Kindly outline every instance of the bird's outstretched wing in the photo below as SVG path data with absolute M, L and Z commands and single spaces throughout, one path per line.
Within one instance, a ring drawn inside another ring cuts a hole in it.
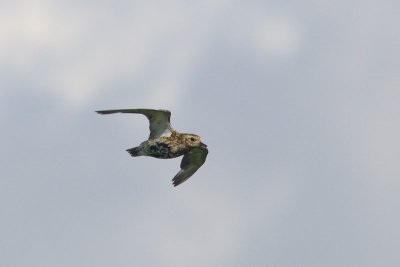
M 181 169 L 175 176 L 172 180 L 173 181 L 173 185 L 176 186 L 182 183 L 192 176 L 204 163 L 208 154 L 208 150 L 206 147 L 202 146 L 201 147 L 197 147 L 192 149 L 192 150 L 185 154 L 182 160 L 180 165 Z
M 98 113 L 103 115 L 107 114 L 120 113 L 132 113 L 141 114 L 145 115 L 148 119 L 150 123 L 149 127 L 150 129 L 150 134 L 149 139 L 153 139 L 162 136 L 170 136 L 173 130 L 172 125 L 171 127 L 170 120 L 171 112 L 167 110 L 142 109 L 141 109 L 118 109 L 114 110 L 109 110 L 95 111 Z

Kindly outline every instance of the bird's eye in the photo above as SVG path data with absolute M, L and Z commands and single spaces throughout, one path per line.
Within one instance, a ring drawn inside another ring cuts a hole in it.
M 192 137 L 191 139 L 190 137 L 190 139 L 193 143 L 196 139 Z

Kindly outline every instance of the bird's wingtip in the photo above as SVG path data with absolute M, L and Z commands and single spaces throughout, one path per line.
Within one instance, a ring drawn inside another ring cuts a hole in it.
M 180 183 L 178 180 L 174 179 L 172 181 L 173 186 L 175 187 L 179 185 Z

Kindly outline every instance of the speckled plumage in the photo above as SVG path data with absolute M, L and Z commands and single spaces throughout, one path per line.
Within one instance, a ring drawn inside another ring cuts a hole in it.
M 146 116 L 150 123 L 150 134 L 149 139 L 143 142 L 138 146 L 127 150 L 130 155 L 134 157 L 139 156 L 148 156 L 163 159 L 175 158 L 184 155 L 180 165 L 181 169 L 175 176 L 173 179 L 173 185 L 176 186 L 184 182 L 196 172 L 205 162 L 208 152 L 207 146 L 201 142 L 200 136 L 194 134 L 180 133 L 174 130 L 170 123 L 171 112 L 166 110 L 140 109 L 120 109 L 116 110 L 111 110 L 95 111 L 101 115 L 117 113 L 131 113 L 142 114 Z

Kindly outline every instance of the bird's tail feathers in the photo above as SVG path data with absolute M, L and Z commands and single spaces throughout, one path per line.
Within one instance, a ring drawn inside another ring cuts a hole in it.
M 141 155 L 140 152 L 140 148 L 138 147 L 133 147 L 135 148 L 131 148 L 126 150 L 132 157 L 136 157 Z

